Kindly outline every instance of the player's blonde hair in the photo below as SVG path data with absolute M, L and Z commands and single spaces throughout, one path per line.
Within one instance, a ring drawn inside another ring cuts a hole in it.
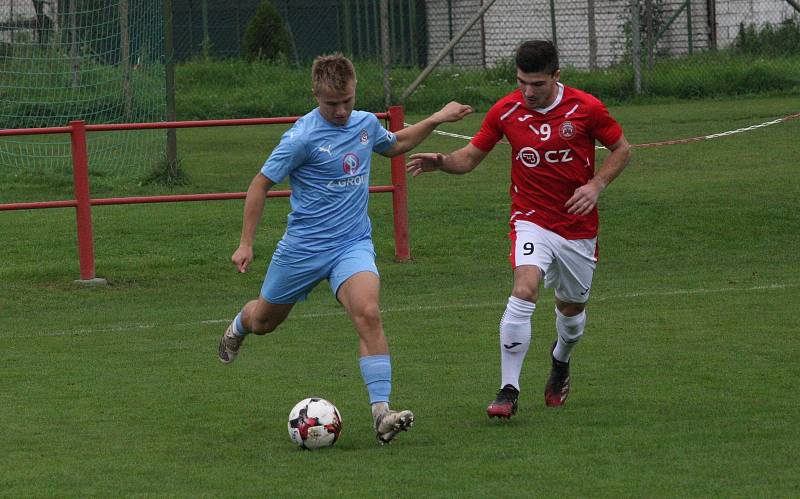
M 323 90 L 331 90 L 335 92 L 341 92 L 345 90 L 350 82 L 356 82 L 355 68 L 350 60 L 340 53 L 333 53 L 333 54 L 318 56 L 314 61 L 312 67 L 312 90 L 316 96 Z

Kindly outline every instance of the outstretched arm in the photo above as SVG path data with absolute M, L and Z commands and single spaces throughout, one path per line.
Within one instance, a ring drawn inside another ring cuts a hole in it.
M 623 134 L 618 141 L 609 147 L 610 153 L 605 159 L 600 169 L 588 183 L 578 188 L 566 203 L 567 212 L 572 214 L 585 215 L 589 214 L 595 207 L 600 194 L 623 170 L 630 160 L 630 146 Z
M 474 111 L 471 107 L 454 101 L 449 103 L 440 110 L 427 118 L 413 125 L 396 132 L 397 142 L 381 154 L 387 157 L 393 157 L 404 153 L 414 148 L 420 143 L 439 125 L 446 122 L 456 122 Z
M 469 172 L 476 168 L 479 163 L 485 158 L 488 153 L 483 151 L 470 143 L 464 147 L 453 152 L 447 155 L 440 153 L 424 153 L 414 154 L 410 156 L 410 160 L 406 165 L 407 172 L 412 174 L 415 177 L 422 173 L 438 170 L 453 174 L 464 174 Z
M 259 172 L 254 177 L 247 191 L 244 209 L 242 229 L 239 246 L 230 259 L 236 265 L 238 272 L 246 272 L 253 259 L 253 244 L 256 232 L 263 210 L 267 193 L 274 184 L 272 181 Z

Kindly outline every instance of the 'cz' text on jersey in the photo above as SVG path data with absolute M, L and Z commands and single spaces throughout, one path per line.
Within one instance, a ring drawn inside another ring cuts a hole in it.
M 531 168 L 537 167 L 541 160 L 541 155 L 534 147 L 522 147 L 517 154 L 517 159 L 523 163 L 526 167 Z M 545 161 L 552 164 L 559 163 L 565 163 L 570 162 L 575 158 L 573 158 L 571 149 L 564 149 L 560 150 L 553 150 L 545 151 L 543 155 Z

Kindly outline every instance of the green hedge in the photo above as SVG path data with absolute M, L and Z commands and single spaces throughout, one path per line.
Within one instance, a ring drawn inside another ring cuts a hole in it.
M 562 82 L 588 91 L 608 102 L 646 101 L 664 99 L 708 98 L 769 93 L 800 94 L 800 55 L 766 58 L 726 51 L 719 51 L 660 61 L 654 68 L 643 72 L 643 95 L 636 96 L 633 90 L 633 72 L 628 66 L 596 71 L 584 71 L 565 67 L 562 71 Z M 299 115 L 317 106 L 311 95 L 310 69 L 265 62 L 221 61 L 183 63 L 177 67 L 177 95 L 178 111 L 181 119 L 197 119 Z M 495 68 L 484 70 L 441 69 L 434 71 L 405 104 L 408 113 L 431 113 L 452 99 L 467 103 L 484 112 L 497 100 L 515 87 L 515 74 L 512 63 L 506 61 Z M 358 80 L 357 108 L 374 111 L 384 110 L 382 68 L 372 61 L 356 61 Z M 419 68 L 392 68 L 391 75 L 393 101 L 398 103 L 400 95 L 421 72 Z

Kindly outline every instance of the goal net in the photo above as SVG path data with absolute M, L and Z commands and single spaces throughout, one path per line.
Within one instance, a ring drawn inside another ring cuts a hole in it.
M 159 121 L 164 119 L 165 103 L 163 32 L 163 5 L 161 0 L 0 0 L 0 128 L 23 128 L 65 126 L 72 120 L 84 120 L 89 124 Z M 90 169 L 93 177 L 114 176 L 140 178 L 150 172 L 164 157 L 165 130 L 149 130 L 132 132 L 89 133 L 88 138 Z M 10 176 L 71 175 L 70 138 L 66 134 L 0 137 L 0 172 Z

